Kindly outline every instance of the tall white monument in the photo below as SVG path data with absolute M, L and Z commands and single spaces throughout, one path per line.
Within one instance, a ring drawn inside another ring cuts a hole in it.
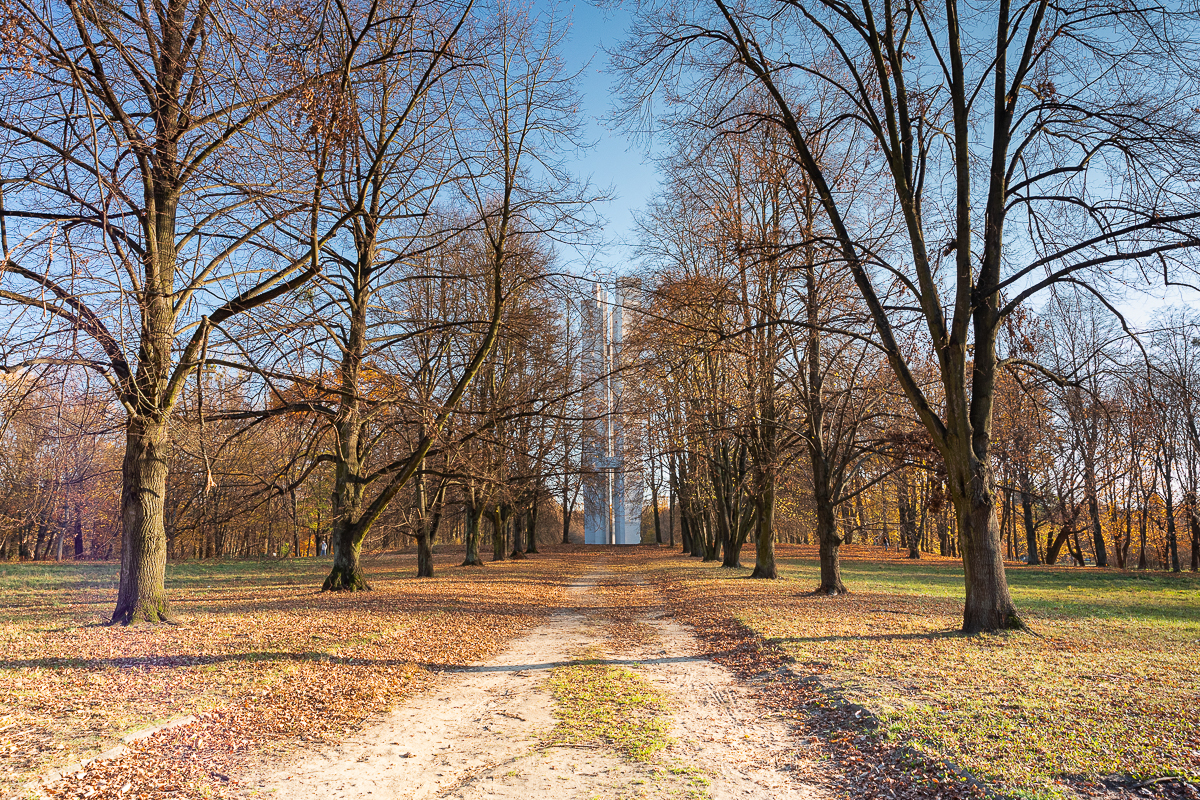
M 621 374 L 623 329 L 634 286 L 628 282 L 597 279 L 590 297 L 583 302 L 583 341 L 582 376 L 585 416 L 583 448 L 584 539 L 586 544 L 641 544 L 641 515 L 644 503 L 644 492 L 636 451 L 626 439 Z

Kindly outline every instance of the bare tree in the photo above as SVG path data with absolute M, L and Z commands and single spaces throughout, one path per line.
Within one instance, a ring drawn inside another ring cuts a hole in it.
M 314 32 L 324 5 L 265 14 L 256 7 L 201 0 L 172 0 L 161 6 L 76 0 L 41 3 L 19 0 L 16 6 L 24 16 L 26 50 L 6 54 L 0 64 L 6 92 L 0 127 L 4 135 L 3 273 L 7 280 L 0 297 L 8 307 L 5 368 L 11 370 L 51 363 L 93 370 L 107 380 L 125 413 L 126 448 L 123 466 L 121 576 L 113 622 L 158 621 L 170 618 L 163 584 L 166 558 L 163 506 L 167 486 L 170 419 L 187 379 L 204 355 L 210 334 L 238 315 L 287 295 L 315 275 L 316 217 L 297 242 L 277 244 L 270 234 L 311 206 L 323 157 L 335 140 L 338 88 L 350 63 L 324 64 Z M 342 6 L 343 17 L 372 12 Z
M 1191 268 L 1198 212 L 1192 176 L 1197 173 L 1196 63 L 1190 6 L 1055 4 L 1040 0 L 1014 5 L 1006 0 L 970 8 L 955 0 L 938 7 L 915 2 L 846 4 L 832 0 L 755 0 L 734 5 L 721 0 L 692 4 L 669 1 L 642 5 L 637 29 L 617 58 L 627 74 L 625 105 L 631 126 L 640 126 L 660 93 L 672 103 L 669 114 L 723 126 L 724 97 L 753 90 L 771 98 L 770 121 L 784 130 L 822 205 L 837 246 L 873 319 L 875 340 L 946 464 L 948 490 L 956 510 L 966 583 L 963 628 L 967 632 L 1023 627 L 1010 596 L 1002 559 L 990 446 L 999 329 L 1010 314 L 1057 283 L 1074 283 L 1102 298 L 1120 277 L 1140 286 Z M 853 175 L 830 174 L 813 145 L 839 129 L 848 152 L 864 167 Z M 913 371 L 913 355 L 937 364 L 938 396 L 931 396 Z M 864 181 L 877 187 L 879 203 L 852 202 Z M 894 216 L 901 234 L 879 239 L 878 219 Z

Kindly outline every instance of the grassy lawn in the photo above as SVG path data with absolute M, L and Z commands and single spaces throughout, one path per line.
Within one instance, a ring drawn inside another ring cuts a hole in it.
M 334 596 L 318 592 L 330 559 L 193 562 L 168 565 L 168 589 L 179 626 L 105 627 L 115 601 L 118 564 L 110 563 L 0 564 L 0 796 L 7 796 L 45 769 L 61 767 L 112 746 L 120 736 L 153 722 L 205 710 L 214 714 L 191 748 L 224 758 L 275 742 L 335 738 L 365 716 L 427 683 L 436 669 L 488 656 L 561 603 L 562 590 L 574 573 L 574 561 L 548 554 L 532 561 L 460 569 L 461 553 L 438 556 L 438 578 L 417 581 L 413 557 L 366 558 L 364 565 L 375 591 Z
M 886 738 L 952 763 L 1014 796 L 1048 798 L 1064 796 L 1064 789 L 1114 778 L 1145 780 L 1169 775 L 1200 776 L 1200 580 L 1194 575 L 1139 574 L 1090 569 L 1012 566 L 1008 572 L 1014 599 L 1036 634 L 960 636 L 962 575 L 958 560 L 930 558 L 915 563 L 874 549 L 847 548 L 842 577 L 852 593 L 838 599 L 808 595 L 818 582 L 818 564 L 810 549 L 783 547 L 779 583 L 740 580 L 747 573 L 677 559 L 661 562 L 661 568 L 681 571 L 694 598 L 721 605 L 764 639 L 783 646 L 802 674 L 816 674 L 833 693 L 872 712 Z
M 585 658 L 578 663 L 559 667 L 551 671 L 548 683 L 555 700 L 556 727 L 545 740 L 547 744 L 574 744 L 596 742 L 607 744 L 631 760 L 647 761 L 670 745 L 667 698 L 646 679 L 634 671 L 622 666 L 607 664 L 601 659 Z

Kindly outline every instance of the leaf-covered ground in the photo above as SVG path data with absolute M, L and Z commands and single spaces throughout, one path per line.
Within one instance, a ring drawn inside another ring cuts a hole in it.
M 843 789 L 857 796 L 935 796 L 974 777 L 1002 794 L 1052 799 L 1073 793 L 1169 791 L 1180 797 L 1200 797 L 1193 782 L 1164 780 L 1173 775 L 1200 781 L 1200 580 L 1194 575 L 1137 574 L 1110 570 L 1010 566 L 1012 595 L 1036 634 L 960 636 L 962 575 L 959 561 L 927 556 L 917 563 L 878 549 L 844 548 L 843 577 L 852 594 L 837 599 L 811 595 L 819 574 L 815 553 L 808 548 L 781 546 L 781 581 L 744 580 L 749 570 L 722 569 L 716 564 L 660 558 L 650 572 L 675 602 L 676 611 L 718 642 L 726 638 L 752 674 L 774 655 L 785 656 L 796 679 L 781 682 L 775 695 L 809 731 L 822 737 L 841 766 Z
M 104 627 L 115 601 L 116 564 L 11 564 L 0 568 L 0 796 L 24 796 L 23 784 L 50 769 L 60 769 L 111 747 L 133 730 L 183 714 L 203 714 L 197 722 L 132 744 L 132 756 L 98 763 L 51 786 L 53 796 L 103 798 L 206 796 L 230 787 L 230 776 L 249 760 L 305 741 L 335 740 L 366 717 L 433 681 L 438 670 L 489 656 L 561 604 L 563 588 L 584 565 L 579 559 L 553 555 L 477 568 L 455 567 L 462 554 L 438 556 L 438 578 L 417 581 L 412 557 L 368 559 L 364 564 L 375 591 L 335 596 L 318 592 L 329 559 L 171 564 L 168 569 L 168 589 L 180 626 Z
M 960 636 L 962 570 L 957 560 L 928 557 L 917 563 L 876 549 L 845 548 L 844 578 L 852 593 L 840 598 L 812 596 L 818 565 L 810 549 L 782 546 L 780 581 L 747 581 L 748 570 L 730 570 L 655 548 L 569 548 L 523 560 L 466 569 L 454 565 L 460 554 L 438 556 L 439 577 L 417 581 L 412 556 L 367 559 L 374 592 L 326 596 L 317 591 L 329 561 L 312 559 L 170 565 L 169 589 L 181 626 L 104 627 L 115 598 L 116 564 L 0 564 L 0 796 L 25 796 L 24 782 L 109 748 L 136 728 L 191 713 L 198 721 L 130 744 L 130 756 L 94 763 L 48 788 L 54 797 L 119 798 L 201 797 L 237 794 L 236 780 L 246 767 L 304 743 L 338 740 L 371 714 L 436 681 L 438 670 L 488 657 L 564 603 L 564 587 L 602 557 L 620 579 L 597 585 L 595 600 L 607 609 L 609 635 L 634 642 L 647 634 L 636 613 L 651 586 L 679 619 L 693 625 L 712 657 L 756 681 L 763 703 L 792 720 L 806 752 L 824 755 L 826 780 L 848 798 L 1009 796 L 1047 798 L 1079 795 L 1200 797 L 1194 783 L 1200 775 L 1200 578 L 1108 570 L 1010 567 L 1013 595 L 1035 634 Z

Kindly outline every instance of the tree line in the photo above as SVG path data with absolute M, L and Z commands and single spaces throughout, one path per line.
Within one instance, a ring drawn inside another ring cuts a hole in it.
M 524 553 L 554 517 L 566 542 L 582 488 L 581 443 L 591 413 L 579 369 L 581 285 L 564 271 L 561 246 L 595 240 L 598 192 L 566 167 L 584 142 L 575 75 L 564 65 L 565 20 L 500 0 L 294 0 L 237 6 L 206 0 L 145 3 L 4 0 L 0 44 L 0 223 L 5 391 L 4 555 L 41 558 L 64 551 L 122 560 L 115 623 L 170 618 L 163 581 L 167 558 L 332 552 L 325 590 L 369 589 L 362 548 L 415 542 L 419 575 L 433 574 L 432 543 L 453 529 L 475 565 L 487 531 L 494 559 Z M 619 79 L 615 123 L 656 142 L 662 190 L 639 217 L 640 301 L 630 310 L 620 409 L 637 432 L 650 496 L 647 526 L 695 555 L 735 566 L 751 544 L 757 578 L 777 577 L 773 544 L 782 537 L 819 544 L 822 593 L 842 593 L 838 548 L 862 540 L 961 557 L 965 568 L 964 631 L 1024 627 L 1008 592 L 1004 559 L 1148 566 L 1196 566 L 1197 429 L 1192 419 L 1196 321 L 1186 308 L 1135 329 L 1122 313 L 1139 290 L 1189 290 L 1199 240 L 1197 62 L 1192 5 L 911 2 L 660 0 L 633 4 L 633 28 L 611 61 Z

